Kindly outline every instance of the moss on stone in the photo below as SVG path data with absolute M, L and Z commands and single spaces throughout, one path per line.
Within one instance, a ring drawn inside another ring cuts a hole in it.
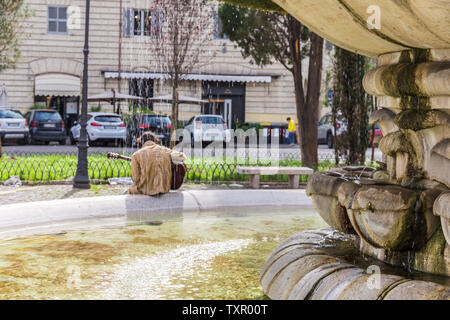
M 446 260 L 444 254 L 445 249 L 446 245 L 446 241 L 443 233 L 442 228 L 438 228 L 431 238 L 421 250 L 415 252 L 414 256 L 414 260 L 413 269 L 421 271 L 436 274 L 450 276 L 450 264 Z

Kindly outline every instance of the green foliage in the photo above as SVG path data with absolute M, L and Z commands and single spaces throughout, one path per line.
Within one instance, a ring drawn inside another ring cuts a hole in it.
M 369 146 L 369 114 L 373 108 L 372 98 L 365 91 L 362 83 L 364 75 L 370 67 L 370 60 L 367 58 L 340 48 L 336 47 L 335 56 L 335 75 L 333 105 L 333 111 L 334 115 L 344 122 L 347 127 L 346 131 L 336 139 L 336 143 L 337 157 L 341 156 L 345 157 L 348 164 L 363 164 L 365 161 L 365 155 L 366 151 Z
M 304 27 L 301 30 L 299 35 L 293 34 L 290 28 L 290 22 L 295 19 L 288 15 L 275 12 L 262 11 L 226 4 L 220 6 L 218 14 L 222 22 L 223 30 L 223 34 L 227 35 L 231 41 L 235 42 L 242 50 L 241 52 L 244 58 L 251 58 L 251 61 L 259 66 L 263 66 L 271 64 L 277 61 L 284 65 L 287 69 L 291 71 L 293 62 L 292 42 L 298 38 L 301 40 L 299 58 L 301 60 L 309 54 L 309 39 L 310 33 L 308 29 Z
M 25 4 L 25 0 L 1 0 L 0 5 L 0 71 L 10 68 L 13 68 L 21 56 L 19 37 L 24 32 L 19 26 L 25 19 L 31 16 L 31 12 Z
M 285 13 L 285 11 L 275 3 L 273 1 L 269 0 L 218 0 L 221 2 L 227 3 L 236 6 L 244 7 L 258 10 L 271 11 L 282 13 Z
M 90 106 L 89 108 L 89 112 L 101 112 L 102 108 L 100 104 L 97 106 Z
M 47 109 L 47 106 L 46 105 L 38 104 L 34 104 L 33 106 L 28 109 L 31 110 L 40 110 Z
M 262 127 L 260 124 L 261 123 L 254 123 L 242 122 L 238 120 L 236 123 L 236 129 L 240 129 L 244 131 L 246 131 L 250 129 L 254 129 L 256 132 L 260 132 L 258 131 L 263 128 Z

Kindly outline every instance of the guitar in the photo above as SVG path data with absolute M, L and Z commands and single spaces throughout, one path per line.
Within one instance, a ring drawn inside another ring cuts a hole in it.
M 171 162 L 172 176 L 171 186 L 171 190 L 176 190 L 180 189 L 184 182 L 185 176 L 187 171 L 187 167 L 184 163 L 180 164 L 175 164 Z M 131 162 L 133 158 L 129 157 L 123 156 L 119 154 L 109 152 L 108 154 L 107 152 L 107 159 L 123 160 Z
M 110 153 L 107 153 L 108 160 L 109 159 L 123 160 L 131 162 L 132 160 L 132 158 L 130 157 L 123 156 L 119 154 L 108 152 Z

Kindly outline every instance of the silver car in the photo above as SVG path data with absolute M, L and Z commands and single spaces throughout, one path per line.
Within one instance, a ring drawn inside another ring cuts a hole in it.
M 322 117 L 318 124 L 318 144 L 327 144 L 329 149 L 333 149 L 334 145 L 335 132 L 333 122 L 333 117 L 331 113 L 329 113 Z M 340 120 L 337 119 L 336 122 L 337 132 L 337 136 L 345 132 L 346 128 L 345 124 Z
M 122 119 L 119 115 L 111 113 L 92 113 L 88 113 L 87 130 L 89 143 L 92 145 L 98 142 L 102 142 L 105 144 L 109 142 L 120 143 L 118 144 L 124 145 L 127 135 L 126 126 Z M 73 144 L 80 139 L 81 124 L 77 123 L 71 130 L 69 135 L 71 144 Z
M 17 140 L 19 144 L 23 145 L 27 143 L 28 139 L 29 131 L 28 124 L 26 120 L 19 111 L 13 108 L 7 107 L 0 107 L 0 138 L 2 142 L 8 140 Z

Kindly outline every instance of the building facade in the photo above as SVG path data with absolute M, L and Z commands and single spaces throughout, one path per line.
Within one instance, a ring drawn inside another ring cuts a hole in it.
M 83 63 L 85 0 L 27 0 L 27 4 L 34 14 L 24 24 L 25 32 L 21 41 L 22 57 L 14 70 L 5 70 L 0 73 L 0 84 L 6 83 L 9 96 L 9 104 L 23 111 L 38 105 L 56 109 L 63 115 L 69 128 L 80 112 Z M 260 68 L 241 56 L 240 49 L 227 39 L 220 37 L 220 20 L 215 16 L 212 29 L 204 31 L 214 33 L 208 49 L 209 55 L 201 66 L 184 79 L 179 94 L 201 99 L 209 99 L 211 103 L 204 105 L 180 105 L 180 120 L 187 120 L 198 113 L 231 114 L 229 121 L 233 127 L 238 122 L 285 122 L 288 116 L 296 118 L 295 96 L 292 75 L 279 63 Z M 88 92 L 89 96 L 113 90 L 128 94 L 149 97 L 171 94 L 171 88 L 163 74 L 152 67 L 148 43 L 152 39 L 148 32 L 164 32 L 164 25 L 160 24 L 149 0 L 122 0 L 122 11 L 120 0 L 92 1 L 90 10 L 89 73 Z M 147 106 L 158 113 L 171 114 L 171 104 L 152 104 Z M 112 105 L 101 103 L 102 111 L 113 112 Z M 324 71 L 330 68 L 329 56 L 325 54 Z M 121 110 L 127 113 L 130 109 L 128 103 L 122 103 Z M 89 107 L 99 107 L 99 103 L 89 103 Z

